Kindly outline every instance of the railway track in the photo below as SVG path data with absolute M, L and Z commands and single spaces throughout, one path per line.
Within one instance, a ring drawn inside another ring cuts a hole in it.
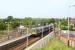
M 27 44 L 26 45 L 27 42 L 25 41 L 24 43 L 20 44 L 19 45 L 14 47 L 15 48 L 8 49 L 11 50 L 22 50 L 26 48 Z M 28 41 L 28 45 L 28 46 L 32 44 L 41 39 L 41 36 L 37 37 L 30 37 Z M 43 35 L 45 36 L 49 33 L 47 32 L 47 33 Z
M 9 50 L 23 50 L 25 47 L 26 49 L 27 43 L 26 41 L 12 48 L 8 49 Z M 41 38 L 39 37 L 35 37 L 37 38 L 32 38 L 28 40 L 28 46 L 32 44 Z
M 26 48 L 27 46 L 27 38 L 25 38 L 20 40 L 19 40 L 13 43 L 7 45 L 1 48 L 0 49 L 1 50 L 22 50 Z M 41 39 L 41 36 L 35 37 L 29 36 L 28 39 L 28 46 L 32 44 Z M 43 36 L 45 36 L 50 32 L 45 32 L 44 31 Z

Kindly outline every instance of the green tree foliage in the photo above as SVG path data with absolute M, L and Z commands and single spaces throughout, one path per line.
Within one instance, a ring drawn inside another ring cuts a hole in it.
M 13 20 L 13 16 L 8 16 L 6 20 L 6 22 L 11 22 Z
M 61 29 L 66 30 L 68 29 L 68 22 L 64 19 L 63 19 L 60 21 Z
M 23 20 L 24 24 L 24 25 L 28 25 L 32 24 L 31 21 L 32 23 L 32 18 L 28 17 L 27 19 L 27 17 Z
M 20 24 L 19 19 L 14 19 L 11 23 L 11 27 L 13 28 L 17 28 Z
M 6 28 L 6 26 L 4 22 L 3 23 L 3 19 L 0 19 L 0 30 L 5 30 Z
M 63 20 L 61 21 L 61 25 L 66 26 L 68 26 L 68 22 Z
M 48 24 L 54 23 L 55 21 L 56 20 L 52 18 L 47 20 Z
M 17 28 L 20 24 L 26 26 L 27 27 L 31 27 L 44 26 L 47 24 L 54 23 L 55 21 L 52 17 L 52 19 L 38 18 L 35 18 L 27 17 L 23 19 L 15 18 L 12 17 L 14 16 L 9 16 L 5 19 L 2 20 L 4 21 L 0 21 L 0 27 L 1 29 L 5 29 L 6 28 L 8 23 L 9 23 L 9 24 L 12 29 Z M 7 23 L 6 24 L 6 22 L 7 22 Z M 10 22 L 11 22 L 11 23 L 10 24 Z

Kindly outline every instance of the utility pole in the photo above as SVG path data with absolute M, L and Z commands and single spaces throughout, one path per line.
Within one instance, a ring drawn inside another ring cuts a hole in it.
M 8 41 L 10 38 L 9 35 L 10 37 L 9 32 L 9 26 L 11 22 L 4 22 L 7 24 L 8 34 Z
M 70 36 L 69 38 L 70 29 L 69 31 L 70 23 L 70 18 L 68 16 L 68 44 L 67 44 L 69 47 L 69 40 Z M 75 5 L 70 5 L 69 8 L 74 7 L 75 7 Z M 70 14 L 69 12 L 68 15 Z
M 27 30 L 27 40 L 26 47 L 28 47 L 28 27 Z
M 49 26 L 49 34 L 50 32 L 50 24 Z
M 70 20 L 68 16 L 68 47 L 69 45 L 69 27 L 70 25 L 69 24 Z
M 42 39 L 43 37 L 43 25 L 42 27 Z
M 59 21 L 59 26 L 58 24 L 59 30 L 59 40 L 61 35 L 60 23 L 60 18 Z

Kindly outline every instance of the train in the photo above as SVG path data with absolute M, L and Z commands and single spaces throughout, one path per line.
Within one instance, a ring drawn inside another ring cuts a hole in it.
M 43 26 L 34 28 L 32 28 L 32 36 L 39 36 L 43 33 L 45 32 L 49 32 L 53 31 L 54 27 L 54 24 L 50 24 L 50 25 Z

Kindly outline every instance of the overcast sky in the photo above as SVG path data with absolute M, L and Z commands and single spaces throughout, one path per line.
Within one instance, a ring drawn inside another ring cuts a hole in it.
M 16 18 L 20 18 L 29 17 L 40 18 L 44 18 L 57 17 L 65 17 L 70 16 L 75 17 L 75 13 L 74 15 L 75 11 L 75 7 L 71 6 L 73 7 L 68 7 L 71 5 L 75 4 L 75 0 L 0 0 L 0 18 L 6 18 L 8 16 L 12 16 Z

